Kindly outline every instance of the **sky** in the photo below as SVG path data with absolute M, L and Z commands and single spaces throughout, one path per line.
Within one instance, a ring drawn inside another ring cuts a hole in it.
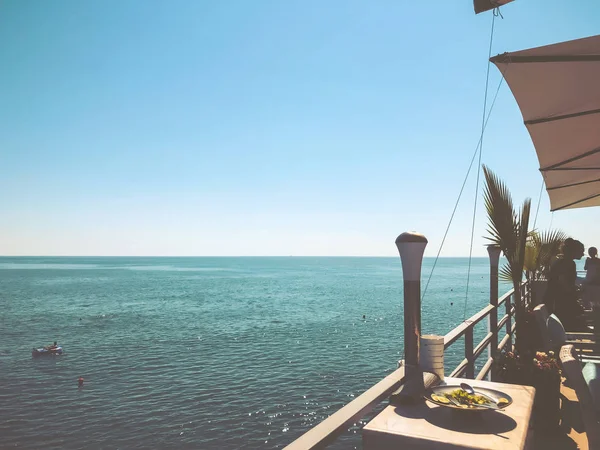
M 3 0 L 0 9 L 0 255 L 78 255 L 211 256 L 286 255 L 397 256 L 394 240 L 403 231 L 416 230 L 429 238 L 425 256 L 436 256 L 480 134 L 492 12 L 474 15 L 471 0 L 429 2 L 390 0 L 285 0 L 177 0 L 173 1 L 129 0 L 38 2 Z M 518 0 L 502 8 L 503 19 L 496 18 L 492 55 L 598 34 L 600 1 Z M 482 160 L 507 183 L 517 204 L 531 196 L 535 214 L 542 182 L 537 158 L 514 98 L 505 84 L 500 90 L 484 136 Z M 559 228 L 588 245 L 600 245 L 600 208 L 551 212 L 546 192 L 542 193 L 536 224 L 539 229 Z M 441 256 L 469 255 L 477 170 L 472 170 Z M 486 219 L 480 179 L 472 255 L 485 256 Z M 489 105 L 501 78 L 495 66 L 490 67 Z

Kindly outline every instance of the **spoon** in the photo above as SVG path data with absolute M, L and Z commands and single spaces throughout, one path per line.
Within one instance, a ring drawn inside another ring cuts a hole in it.
M 469 384 L 465 383 L 460 383 L 460 385 L 461 389 L 471 395 L 475 395 L 475 392 L 473 388 Z

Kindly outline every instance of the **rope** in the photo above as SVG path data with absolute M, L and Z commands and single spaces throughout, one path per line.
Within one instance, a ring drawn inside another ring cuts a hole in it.
M 422 301 L 423 301 L 436 266 L 443 247 L 452 222 L 463 192 L 476 156 L 483 138 L 480 137 L 473 155 L 468 169 L 464 179 L 456 202 L 449 221 L 435 259 L 432 269 L 430 273 L 422 295 Z M 502 76 L 496 90 L 495 95 L 489 110 L 485 123 L 485 127 L 486 127 L 492 112 L 499 92 L 504 80 L 504 76 Z
M 542 177 L 542 181 L 539 194 L 538 203 L 536 211 L 536 213 L 533 226 L 533 230 L 535 230 L 536 225 L 539 211 L 544 184 L 544 180 Z
M 488 54 L 488 61 L 486 77 L 484 105 L 483 109 L 482 126 L 480 137 L 463 182 L 456 202 L 437 253 L 431 270 L 421 297 L 421 303 L 424 300 L 432 277 L 438 261 L 459 203 L 475 159 L 479 150 L 479 169 L 481 166 L 481 151 L 484 133 L 496 102 L 497 97 L 503 82 L 505 73 L 509 66 L 507 63 L 498 84 L 494 97 L 489 110 L 486 114 L 489 81 L 490 63 L 491 53 L 493 40 L 495 17 L 499 15 L 504 20 L 499 8 L 497 6 L 493 11 L 492 23 L 490 35 L 490 40 Z M 471 266 L 471 255 L 472 249 L 476 208 L 477 196 L 479 181 L 479 174 L 480 170 L 478 170 L 477 180 L 476 197 L 471 238 L 471 244 L 469 260 L 469 268 L 467 282 L 467 296 L 468 292 L 469 278 Z M 466 316 L 467 298 L 465 296 L 465 306 L 463 322 L 466 322 Z M 403 352 L 404 362 L 406 358 L 406 350 L 404 347 Z
M 421 298 L 422 302 L 425 298 L 426 294 L 442 250 L 459 203 L 461 198 L 474 161 L 483 139 L 483 132 L 478 141 L 469 166 L 461 187 L 459 194 L 447 226 L 441 243 L 435 258 L 424 289 Z M 510 64 L 506 64 L 495 92 L 494 97 L 487 115 L 482 131 L 485 131 L 493 110 L 501 87 L 504 81 L 506 72 L 510 66 Z M 486 92 L 487 90 L 488 81 L 486 78 Z M 489 51 L 491 55 L 491 45 Z M 488 75 L 489 73 L 489 64 L 488 66 Z M 487 97 L 487 91 L 486 93 L 486 99 Z
M 466 288 L 463 320 L 466 319 L 467 308 L 470 276 L 471 271 L 472 253 L 477 206 L 480 178 L 483 143 L 483 140 L 485 128 L 487 103 L 489 80 L 490 67 L 491 63 L 490 61 L 492 48 L 496 13 L 492 14 L 492 20 L 488 56 L 485 88 L 483 109 L 482 118 L 481 134 L 479 150 L 477 177 L 472 222 L 472 226 L 470 242 L 469 259 L 468 271 L 467 275 Z

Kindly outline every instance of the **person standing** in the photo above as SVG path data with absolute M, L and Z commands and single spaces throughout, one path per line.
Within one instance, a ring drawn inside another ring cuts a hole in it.
M 585 282 L 583 286 L 583 292 L 582 299 L 585 307 L 592 310 L 592 316 L 595 327 L 600 327 L 600 260 L 597 256 L 598 252 L 596 247 L 591 247 L 587 250 L 590 257 L 586 258 L 584 269 L 586 270 L 586 275 Z
M 548 278 L 548 287 L 544 301 L 548 309 L 549 313 L 554 313 L 561 321 L 566 330 L 575 331 L 580 328 L 580 317 L 583 311 L 578 301 L 579 295 L 576 283 L 577 275 L 574 259 L 580 260 L 584 254 L 584 247 L 582 243 L 571 238 L 567 238 L 562 245 L 562 254 L 552 263 Z
M 586 284 L 600 284 L 600 258 L 597 257 L 598 251 L 596 247 L 589 247 L 588 252 L 589 257 L 586 259 L 584 268 L 586 271 L 586 276 L 585 280 Z

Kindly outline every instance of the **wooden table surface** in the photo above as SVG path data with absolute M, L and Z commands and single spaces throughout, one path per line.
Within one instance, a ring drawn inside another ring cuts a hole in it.
M 465 381 L 475 388 L 480 387 L 498 390 L 506 393 L 512 397 L 514 403 L 501 411 L 486 411 L 478 412 L 457 410 L 435 405 L 429 402 L 414 405 L 400 406 L 389 405 L 362 429 L 363 445 L 364 450 L 396 449 L 400 448 L 424 450 L 429 449 L 460 449 L 521 450 L 527 448 L 529 425 L 533 407 L 535 391 L 534 387 L 508 384 L 452 378 L 446 378 L 444 384 L 453 385 Z

